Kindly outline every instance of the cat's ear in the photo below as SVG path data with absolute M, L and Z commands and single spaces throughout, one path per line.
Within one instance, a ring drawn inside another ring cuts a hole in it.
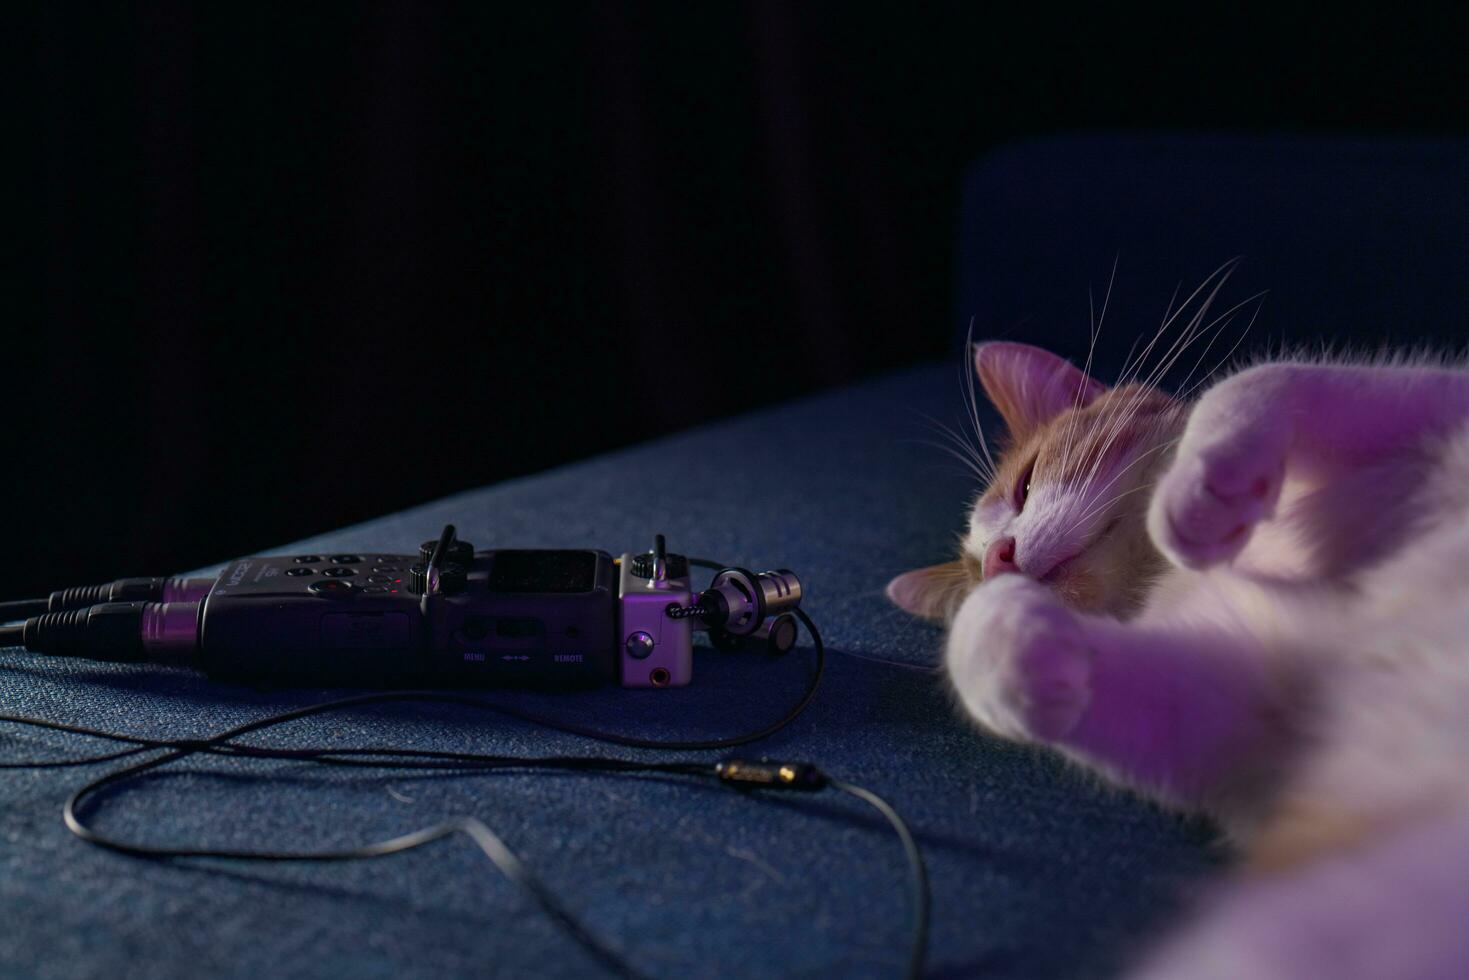
M 973 585 L 962 562 L 957 560 L 903 573 L 892 580 L 886 588 L 886 594 L 893 602 L 908 613 L 926 619 L 944 622 L 951 620 L 958 607 Z
M 975 367 L 982 386 L 1016 440 L 1024 440 L 1036 429 L 1067 409 L 1083 407 L 1105 391 L 1105 387 L 1063 358 L 1035 346 L 1009 342 L 989 342 L 974 345 Z

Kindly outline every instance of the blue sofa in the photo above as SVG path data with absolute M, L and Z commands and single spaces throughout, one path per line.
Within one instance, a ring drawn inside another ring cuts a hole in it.
M 934 899 L 928 973 L 931 977 L 1114 977 L 1196 890 L 1228 867 L 1209 827 L 1111 790 L 1046 753 L 983 735 L 959 716 L 936 668 L 942 633 L 899 614 L 881 594 L 894 573 L 947 557 L 974 483 L 939 449 L 927 418 L 960 418 L 962 355 L 953 358 L 330 533 L 279 550 L 412 549 L 450 521 L 476 546 L 639 548 L 663 531 L 674 549 L 747 566 L 795 568 L 830 651 L 821 692 L 797 722 L 745 753 L 804 760 L 881 793 L 909 819 L 928 864 Z M 961 216 L 956 331 L 1032 340 L 1081 358 L 1087 343 L 1086 281 L 1101 291 L 1120 257 L 1099 363 L 1114 371 L 1135 335 L 1154 330 L 1172 287 L 1244 252 L 1236 299 L 1270 286 L 1260 334 L 1299 342 L 1322 336 L 1460 343 L 1469 296 L 1469 154 L 1462 145 L 1088 137 L 1031 143 L 986 157 L 968 177 Z M 566 774 L 431 775 L 326 771 L 290 763 L 194 759 L 107 797 L 97 821 L 114 835 L 160 843 L 308 847 L 362 843 L 470 813 L 492 826 L 586 924 L 649 976 L 898 976 L 905 965 L 908 906 L 902 850 L 880 817 L 851 798 L 825 794 L 758 798 L 681 778 Z M 0 771 L 0 976 L 589 976 L 599 967 L 462 839 L 378 861 L 322 866 L 138 860 L 92 848 L 71 837 L 59 818 L 64 796 L 99 770 Z M 198 735 L 342 692 L 261 690 L 216 684 L 183 670 L 52 661 L 10 650 L 0 653 L 0 710 L 161 738 Z M 781 715 L 809 673 L 812 653 L 804 643 L 784 658 L 699 650 L 693 687 L 671 691 L 495 692 L 495 699 L 574 722 L 663 739 L 736 733 Z M 401 704 L 312 718 L 261 738 L 274 744 L 377 744 L 523 754 L 590 753 L 679 758 L 690 754 L 618 750 L 458 706 Z M 0 725 L 3 759 L 96 751 L 75 738 Z

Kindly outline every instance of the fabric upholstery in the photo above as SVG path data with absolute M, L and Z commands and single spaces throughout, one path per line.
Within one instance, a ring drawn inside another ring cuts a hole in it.
M 411 549 L 451 520 L 475 546 L 598 546 L 615 551 L 645 547 L 660 530 L 677 550 L 755 567 L 790 566 L 809 586 L 809 610 L 832 652 L 820 696 L 800 720 L 750 753 L 810 761 L 886 796 L 912 823 L 931 869 L 935 897 L 931 967 L 935 976 L 1107 977 L 1147 925 L 1176 902 L 1178 888 L 1212 866 L 1207 829 L 1110 790 L 1042 753 L 982 736 L 958 717 L 932 666 L 941 635 L 890 608 L 880 590 L 893 573 L 946 556 L 972 484 L 929 440 L 924 414 L 953 417 L 961 402 L 953 364 L 924 368 L 426 506 L 304 542 L 288 550 Z M 734 791 L 671 779 L 529 774 L 466 777 L 342 774 L 278 763 L 190 762 L 106 800 L 101 826 L 139 840 L 299 846 L 364 842 L 467 813 L 482 817 L 599 933 L 650 976 L 895 976 L 902 971 L 908 910 L 901 849 L 876 814 L 841 796 L 747 798 Z M 149 862 L 102 852 L 73 839 L 60 822 L 60 803 L 92 770 L 0 773 L 0 974 L 31 976 L 289 976 L 586 975 L 596 967 L 465 841 L 376 862 L 335 866 L 243 866 L 222 862 Z M 148 735 L 198 735 L 328 694 L 323 691 L 277 693 L 213 684 L 188 672 L 50 660 L 11 651 L 0 655 L 0 709 Z M 808 673 L 812 652 L 806 643 L 783 660 L 699 650 L 694 685 L 685 690 L 495 695 L 585 724 L 669 738 L 734 733 L 780 715 Z M 400 705 L 311 720 L 262 737 L 273 744 L 374 743 L 532 754 L 622 751 L 459 708 Z M 74 739 L 5 728 L 6 757 L 82 752 Z
M 959 357 L 347 528 L 279 550 L 411 549 L 452 520 L 475 546 L 644 548 L 662 531 L 674 549 L 739 565 L 796 569 L 831 652 L 822 692 L 797 723 L 747 753 L 806 760 L 884 795 L 911 821 L 931 870 L 934 899 L 932 977 L 1112 977 L 1200 884 L 1221 873 L 1221 855 L 1209 828 L 1113 790 L 1046 753 L 984 736 L 960 718 L 934 667 L 942 636 L 887 605 L 881 589 L 894 573 L 948 557 L 974 481 L 938 448 L 929 417 L 959 426 L 963 357 Z M 1087 351 L 1086 280 L 1100 297 L 1115 256 L 1119 274 L 1098 359 L 1104 374 L 1118 367 L 1133 338 L 1154 328 L 1172 287 L 1244 252 L 1234 301 L 1268 286 L 1264 337 L 1459 338 L 1469 285 L 1469 188 L 1462 145 L 1095 137 L 1033 143 L 988 157 L 971 174 L 960 223 L 959 329 L 1047 344 L 1080 359 Z M 875 814 L 838 795 L 758 797 L 676 779 L 518 773 L 471 777 L 329 772 L 281 763 L 196 760 L 108 798 L 98 820 L 107 831 L 145 841 L 300 847 L 360 843 L 469 813 L 484 819 L 596 931 L 650 976 L 897 976 L 904 965 L 908 908 L 901 849 Z M 380 861 L 343 865 L 246 866 L 216 861 L 143 862 L 77 842 L 59 820 L 63 797 L 97 770 L 0 771 L 0 976 L 592 976 L 596 967 L 465 841 Z M 0 653 L 0 710 L 146 735 L 193 736 L 341 692 L 260 690 L 215 684 L 185 671 L 48 660 L 11 650 Z M 694 686 L 674 691 L 498 692 L 494 697 L 573 721 L 668 738 L 730 734 L 780 715 L 810 668 L 809 643 L 783 659 L 699 651 Z M 385 744 L 514 753 L 688 754 L 625 752 L 462 708 L 407 704 L 313 719 L 261 737 L 272 744 Z M 69 738 L 0 725 L 0 754 L 9 759 L 94 750 Z M 493 452 L 493 437 L 456 433 L 456 444 Z

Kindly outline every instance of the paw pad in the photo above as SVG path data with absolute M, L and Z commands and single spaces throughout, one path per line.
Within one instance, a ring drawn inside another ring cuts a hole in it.
M 1158 484 L 1149 514 L 1149 528 L 1156 545 L 1177 564 L 1198 569 L 1231 560 L 1244 548 L 1255 525 L 1272 515 L 1284 477 L 1284 452 L 1271 437 L 1255 438 L 1252 432 L 1226 444 L 1191 450 L 1187 437 L 1177 459 Z
M 949 640 L 948 669 L 963 703 L 982 724 L 1008 738 L 1055 741 L 1073 730 L 1090 703 L 1090 680 L 1093 655 L 1080 620 L 1041 585 L 1020 576 L 1004 576 L 975 590 L 960 610 Z

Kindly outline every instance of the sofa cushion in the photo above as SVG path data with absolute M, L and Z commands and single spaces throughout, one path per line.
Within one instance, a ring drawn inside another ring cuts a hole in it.
M 903 373 L 491 488 L 475 490 L 280 550 L 412 549 L 450 521 L 476 546 L 644 548 L 662 531 L 674 549 L 735 564 L 797 570 L 831 654 L 817 700 L 793 725 L 745 753 L 809 761 L 887 797 L 910 820 L 931 871 L 934 905 L 930 965 L 933 976 L 1108 977 L 1189 884 L 1216 864 L 1207 829 L 1111 789 L 1043 752 L 984 736 L 959 717 L 934 665 L 941 634 L 890 607 L 881 590 L 895 572 L 947 557 L 974 484 L 933 445 L 927 415 L 955 422 L 961 409 L 958 361 Z M 308 846 L 367 842 L 462 814 L 478 815 L 594 930 L 649 976 L 897 976 L 905 964 L 908 906 L 902 850 L 878 815 L 839 795 L 759 797 L 671 778 L 506 773 L 484 776 L 342 773 L 282 763 L 193 760 L 106 797 L 97 821 L 112 834 L 154 842 Z M 63 797 L 99 770 L 0 772 L 0 975 L 439 976 L 458 973 L 584 977 L 595 965 L 466 841 L 448 842 L 384 861 L 322 866 L 138 860 L 99 850 L 73 839 L 58 816 Z M 181 670 L 71 662 L 7 651 L 0 655 L 0 710 L 149 735 L 194 736 L 340 692 L 275 692 L 216 684 Z M 694 685 L 681 691 L 495 692 L 504 702 L 568 720 L 667 739 L 745 731 L 781 714 L 808 673 L 812 652 L 806 641 L 785 659 L 698 650 Z M 271 744 L 375 744 L 527 754 L 594 753 L 681 757 L 689 753 L 630 753 L 463 708 L 407 704 L 315 718 L 260 737 Z M 73 739 L 0 725 L 6 758 L 93 751 Z

